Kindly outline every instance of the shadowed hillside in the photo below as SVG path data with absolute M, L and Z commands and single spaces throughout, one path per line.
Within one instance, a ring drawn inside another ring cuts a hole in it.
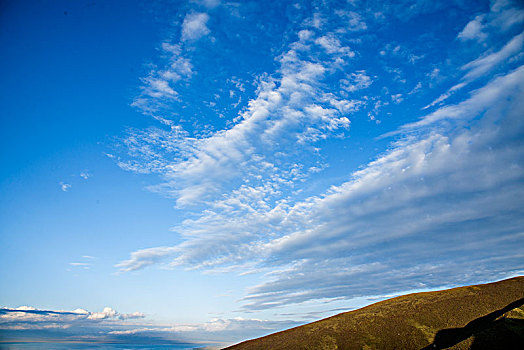
M 458 288 L 441 291 L 410 294 L 379 302 L 360 309 L 344 313 L 302 326 L 238 344 L 228 348 L 236 350 L 247 349 L 415 349 L 419 350 L 440 349 L 524 349 L 524 276 L 492 283 Z

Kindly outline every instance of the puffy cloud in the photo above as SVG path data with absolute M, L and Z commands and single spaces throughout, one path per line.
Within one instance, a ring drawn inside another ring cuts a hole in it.
M 113 309 L 109 307 L 105 307 L 102 312 L 96 312 L 89 314 L 90 315 L 86 318 L 93 320 L 98 320 L 103 319 L 114 318 L 117 316 L 117 312 Z
M 56 310 L 41 310 L 33 307 L 22 306 L 15 308 L 0 308 L 0 330 L 3 341 L 15 340 L 36 341 L 43 342 L 47 341 L 54 342 L 58 339 L 62 342 L 112 343 L 161 344 L 166 345 L 183 343 L 191 346 L 190 342 L 181 340 L 184 336 L 179 334 L 183 331 L 183 325 L 172 325 L 168 326 L 162 325 L 155 326 L 150 322 L 142 323 L 138 320 L 145 317 L 144 313 L 137 312 L 125 314 L 121 314 L 111 308 L 107 307 L 100 312 L 90 312 L 83 309 L 77 309 L 72 311 Z M 193 325 L 192 328 L 199 331 L 192 333 L 192 340 L 208 340 L 206 327 L 212 330 L 214 322 L 218 324 L 219 320 L 212 320 L 208 325 Z M 257 335 L 261 334 L 259 329 Z M 228 329 L 227 325 L 223 330 Z
M 143 313 L 137 312 L 126 314 L 120 314 L 111 308 L 107 307 L 101 312 L 91 312 L 81 309 L 71 311 L 55 310 L 42 310 L 27 306 L 22 306 L 15 308 L 0 308 L 0 328 L 4 340 L 17 339 L 31 340 L 36 333 L 39 341 L 54 340 L 58 338 L 62 341 L 107 342 L 115 343 L 122 342 L 131 342 L 154 344 L 158 342 L 165 344 L 179 343 L 183 339 L 191 339 L 195 341 L 238 341 L 243 340 L 245 335 L 256 337 L 279 330 L 283 328 L 298 325 L 293 321 L 272 321 L 240 318 L 224 319 L 215 318 L 203 323 L 191 324 L 156 325 L 150 322 L 140 323 L 136 321 L 145 317 Z
M 209 19 L 209 15 L 206 13 L 195 13 L 197 12 L 187 14 L 183 22 L 182 26 L 182 30 L 181 41 L 195 41 L 206 35 L 210 32 L 209 28 L 207 27 L 207 23 Z
M 467 23 L 463 30 L 458 34 L 457 38 L 462 41 L 471 40 L 475 40 L 479 42 L 485 41 L 488 37 L 488 33 L 493 32 L 507 31 L 516 24 L 524 22 L 524 10 L 521 4 L 515 1 L 499 0 L 492 2 L 488 13 L 476 16 L 474 19 Z
M 486 40 L 487 34 L 483 32 L 483 26 L 482 21 L 484 16 L 480 15 L 468 23 L 462 31 L 458 34 L 457 38 L 463 41 L 468 40 L 474 40 L 481 41 Z
M 27 323 L 27 328 L 34 329 L 41 327 L 45 327 L 49 328 L 48 324 L 53 324 L 60 328 L 68 328 L 75 324 L 107 320 L 123 319 L 143 318 L 144 314 L 137 312 L 129 314 L 120 314 L 115 310 L 109 307 L 105 307 L 102 312 L 90 312 L 80 308 L 72 311 L 56 310 L 41 310 L 33 307 L 25 306 L 21 306 L 16 308 L 0 308 L 0 328 L 9 329 L 20 326 L 19 323 Z

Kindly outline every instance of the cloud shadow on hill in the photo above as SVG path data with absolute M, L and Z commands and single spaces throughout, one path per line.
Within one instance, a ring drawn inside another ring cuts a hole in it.
M 455 345 L 473 336 L 474 338 L 471 350 L 495 349 L 520 349 L 524 348 L 524 320 L 520 319 L 501 317 L 506 313 L 514 309 L 524 305 L 524 297 L 509 304 L 503 308 L 476 319 L 470 322 L 465 326 L 461 328 L 449 328 L 438 331 L 432 343 L 420 350 L 441 349 L 445 349 Z

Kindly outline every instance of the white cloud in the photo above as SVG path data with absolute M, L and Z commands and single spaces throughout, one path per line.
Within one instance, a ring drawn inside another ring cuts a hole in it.
M 216 333 L 214 332 L 237 331 L 246 329 L 253 330 L 272 330 L 285 325 L 289 325 L 290 321 L 275 321 L 256 319 L 248 319 L 240 317 L 235 317 L 237 318 L 225 319 L 216 318 L 202 324 L 195 324 L 191 325 L 177 326 L 175 330 L 182 332 L 187 332 L 202 331 Z
M 190 0 L 193 2 L 205 7 L 209 9 L 211 9 L 215 8 L 221 4 L 221 0 Z
M 492 2 L 490 11 L 489 15 L 489 25 L 493 27 L 497 31 L 507 31 L 515 25 L 524 22 L 524 9 L 521 2 L 517 1 L 507 0 L 497 0 Z
M 454 120 L 467 119 L 474 115 L 476 115 L 489 107 L 503 96 L 512 92 L 524 78 L 524 66 L 520 67 L 504 76 L 498 77 L 493 80 L 483 87 L 471 92 L 471 98 L 464 101 L 456 105 L 451 105 L 443 107 L 430 114 L 426 115 L 416 122 L 404 125 L 400 128 L 405 131 L 433 124 L 443 120 Z M 386 134 L 391 135 L 398 134 L 399 131 Z
M 312 17 L 305 20 L 304 23 L 306 26 L 313 27 L 317 29 L 321 29 L 325 24 L 327 20 L 321 13 L 317 12 L 315 12 Z
M 248 319 L 240 317 L 226 319 L 216 318 L 204 323 L 192 324 L 180 324 L 167 326 L 152 326 L 123 330 L 116 330 L 109 333 L 113 335 L 146 335 L 155 336 L 170 333 L 179 334 L 185 338 L 202 340 L 225 341 L 224 345 L 238 342 L 247 338 L 254 338 L 295 326 L 300 324 L 295 321 L 276 321 L 256 319 Z
M 482 120 L 465 129 L 460 128 L 449 136 L 435 132 L 421 138 L 408 139 L 399 143 L 384 155 L 353 175 L 353 179 L 322 196 L 288 210 L 287 221 L 294 211 L 305 220 L 312 217 L 318 223 L 266 243 L 262 251 L 275 266 L 284 266 L 280 271 L 269 273 L 267 281 L 253 288 L 246 299 L 248 309 L 260 309 L 320 298 L 354 297 L 378 292 L 397 291 L 415 287 L 420 282 L 433 286 L 501 278 L 509 276 L 508 265 L 522 271 L 522 253 L 517 247 L 523 243 L 522 197 L 524 193 L 523 159 L 524 147 L 521 137 L 524 125 L 520 117 L 524 111 L 522 92 L 507 91 L 506 95 L 493 102 Z M 505 96 L 511 96 L 514 102 L 507 105 Z M 478 111 L 466 111 L 471 117 L 478 115 Z M 512 112 L 505 116 L 500 112 L 508 109 Z M 522 85 L 522 79 L 514 83 Z
M 174 197 L 179 207 L 195 205 L 201 212 L 173 228 L 183 241 L 178 245 L 137 250 L 117 266 L 122 271 L 132 271 L 158 263 L 215 272 L 267 272 L 260 284 L 251 288 L 244 301 L 247 309 L 262 309 L 311 300 L 343 298 L 406 290 L 423 283 L 427 286 L 477 281 L 506 275 L 512 267 L 519 268 L 522 257 L 517 248 L 522 242 L 522 152 L 521 131 L 523 67 L 496 78 L 467 96 L 465 101 L 443 107 L 413 123 L 405 125 L 390 135 L 407 134 L 402 140 L 392 142 L 386 152 L 325 192 L 302 184 L 311 172 L 307 169 L 322 168 L 316 155 L 320 153 L 320 141 L 343 134 L 351 125 L 351 115 L 367 102 L 374 106 L 371 120 L 383 105 L 401 102 L 403 95 L 384 92 L 384 100 L 366 96 L 362 101 L 345 99 L 347 92 L 368 88 L 373 80 L 363 70 L 346 76 L 342 68 L 351 51 L 342 35 L 336 31 L 317 34 L 317 29 L 329 24 L 319 15 L 305 22 L 316 28 L 298 31 L 298 37 L 277 60 L 279 67 L 274 75 L 264 75 L 259 79 L 255 96 L 227 128 L 199 136 L 191 136 L 171 123 L 169 131 L 154 129 L 131 133 L 127 141 L 132 159 L 119 158 L 120 165 L 127 170 L 159 173 L 165 181 L 152 189 Z M 463 66 L 466 77 L 447 92 L 455 91 L 486 73 L 515 53 L 517 36 L 498 52 L 491 52 Z M 412 63 L 422 59 L 396 43 L 386 47 L 387 51 Z M 392 68 L 388 72 L 402 82 L 400 69 Z M 345 86 L 347 91 L 332 91 L 332 86 Z M 438 69 L 432 72 L 433 79 L 440 74 Z M 186 324 L 186 330 L 196 329 Z
M 12 326 L 16 326 L 20 323 L 32 324 L 30 329 L 34 329 L 45 328 L 49 325 L 55 325 L 61 328 L 67 328 L 78 322 L 92 322 L 106 320 L 113 320 L 117 318 L 125 319 L 140 318 L 145 316 L 141 313 L 137 312 L 129 314 L 120 314 L 115 310 L 109 307 L 105 307 L 102 312 L 90 312 L 80 308 L 72 311 L 58 310 L 43 310 L 27 306 L 20 306 L 16 308 L 0 308 L 0 329 L 12 329 Z
M 328 54 L 337 54 L 341 56 L 354 57 L 355 53 L 347 46 L 343 46 L 339 40 L 333 34 L 329 35 L 322 36 L 316 39 L 315 43 L 325 49 Z
M 446 100 L 456 92 L 465 87 L 472 82 L 480 78 L 485 77 L 498 66 L 508 61 L 513 57 L 518 57 L 521 53 L 524 42 L 524 31 L 514 37 L 508 42 L 498 51 L 490 53 L 486 53 L 480 57 L 462 66 L 460 69 L 466 71 L 466 74 L 462 77 L 461 82 L 456 84 L 429 104 L 422 108 L 423 110 L 434 106 Z
M 95 258 L 94 257 L 85 255 L 80 258 L 88 260 L 90 262 L 84 262 L 86 261 L 80 262 L 73 262 L 69 263 L 69 265 L 77 268 L 82 268 L 87 270 L 91 268 L 92 264 L 93 265 L 91 261 Z M 69 268 L 68 271 L 70 271 Z
M 114 318 L 116 317 L 118 313 L 113 309 L 109 307 L 105 307 L 102 312 L 98 312 L 90 313 L 88 317 L 87 318 L 91 320 L 97 320 Z
M 168 81 L 155 78 L 148 78 L 144 80 L 148 85 L 150 89 L 146 92 L 149 96 L 157 98 L 167 96 L 174 96 L 177 94 L 169 85 Z
M 120 314 L 119 314 L 118 318 L 123 320 L 132 319 L 137 319 L 144 318 L 145 316 L 145 314 L 140 312 L 132 312 L 134 313 Z
M 391 97 L 392 102 L 396 104 L 401 103 L 403 101 L 402 94 L 392 94 Z
M 513 38 L 498 51 L 479 58 L 463 66 L 462 69 L 468 71 L 465 75 L 463 79 L 467 81 L 479 78 L 497 65 L 505 61 L 512 56 L 521 52 L 524 41 L 524 31 Z
M 418 130 L 414 135 L 393 143 L 387 152 L 352 175 L 348 181 L 320 195 L 295 202 L 290 198 L 271 194 L 280 191 L 276 181 L 268 181 L 261 187 L 245 185 L 216 202 L 198 218 L 185 221 L 175 229 L 185 240 L 182 244 L 168 249 L 175 254 L 172 265 L 214 270 L 235 268 L 244 273 L 256 268 L 269 271 L 261 284 L 252 288 L 245 299 L 247 309 L 263 309 L 318 299 L 351 298 L 357 296 L 394 292 L 415 288 L 422 282 L 429 287 L 458 283 L 469 283 L 505 277 L 511 272 L 507 268 L 522 269 L 522 254 L 518 248 L 523 244 L 524 190 L 522 129 L 524 66 L 504 76 L 498 77 L 457 105 L 443 107 L 416 123 L 405 126 L 403 130 Z M 427 126 L 445 119 L 462 121 L 442 125 L 436 129 Z M 140 259 L 134 259 L 135 267 L 140 268 Z M 257 159 L 258 166 L 264 164 L 265 158 Z M 272 84 L 268 94 L 278 91 Z M 274 169 L 274 164 L 267 162 L 266 167 Z
M 484 15 L 480 15 L 468 23 L 462 31 L 458 34 L 457 38 L 463 41 L 468 40 L 475 40 L 480 42 L 485 40 L 487 38 L 487 34 L 483 32 L 483 26 L 482 22 L 484 18 Z
M 440 75 L 440 69 L 438 68 L 434 68 L 430 73 L 426 74 L 431 80 L 433 80 L 437 79 Z
M 61 182 L 59 182 L 60 187 L 62 191 L 67 192 L 72 186 L 72 185 L 67 183 Z
M 422 110 L 424 110 L 434 106 L 448 99 L 455 92 L 467 85 L 464 81 L 455 85 L 449 89 L 449 90 L 442 94 L 436 99 L 429 104 L 422 108 Z
M 73 262 L 72 262 L 69 264 L 72 266 L 78 266 L 87 267 L 91 265 L 90 263 Z
M 198 13 L 188 13 L 184 19 L 182 26 L 182 30 L 181 41 L 195 41 L 210 33 L 207 23 L 209 20 L 209 15 L 206 13 Z
M 341 87 L 349 92 L 354 92 L 363 89 L 367 88 L 371 85 L 373 81 L 370 76 L 365 73 L 367 71 L 361 70 L 354 73 L 351 73 L 346 76 L 346 79 L 341 79 Z
M 15 308 L 0 307 L 0 330 L 3 340 L 20 340 L 31 341 L 36 340 L 40 342 L 45 341 L 56 342 L 56 340 L 73 343 L 78 341 L 95 343 L 136 342 L 138 338 L 132 335 L 142 335 L 140 340 L 152 345 L 159 343 L 166 345 L 180 343 L 179 332 L 175 330 L 176 326 L 154 325 L 149 321 L 145 322 L 139 321 L 145 317 L 144 313 L 137 312 L 121 314 L 109 307 L 104 308 L 102 312 L 92 312 L 82 309 L 76 309 L 72 311 L 60 310 L 44 310 L 26 306 L 22 306 Z M 195 333 L 192 339 L 199 340 L 195 337 L 201 336 L 205 338 L 206 331 L 201 329 L 200 333 Z M 158 331 L 142 334 L 141 330 L 156 327 Z M 38 331 L 36 338 L 34 331 Z
M 422 88 L 422 83 L 419 81 L 415 86 L 409 93 L 408 91 L 408 95 L 410 95 L 418 93 Z
M 185 57 L 181 45 L 178 44 L 174 45 L 164 41 L 161 46 L 161 50 L 166 61 L 162 69 L 154 69 L 150 71 L 147 77 L 141 79 L 143 83 L 141 87 L 142 93 L 133 101 L 132 105 L 142 111 L 143 113 L 151 115 L 159 120 L 169 123 L 170 121 L 156 115 L 166 102 L 171 102 L 177 100 L 179 94 L 173 87 L 180 81 L 187 81 L 193 76 L 193 67 L 189 59 Z
M 485 77 L 498 66 L 505 63 L 513 57 L 517 57 L 521 53 L 524 42 L 524 31 L 514 37 L 508 42 L 498 51 L 490 53 L 486 53 L 480 57 L 462 66 L 460 69 L 466 71 L 466 74 L 462 77 L 461 82 L 456 84 L 429 104 L 422 108 L 423 110 L 434 106 L 446 100 L 456 92 L 465 87 L 472 82 L 480 78 Z
M 357 13 L 353 11 L 335 10 L 335 14 L 345 19 L 346 20 L 345 25 L 343 28 L 350 31 L 362 31 L 367 29 L 367 25 L 363 19 L 362 20 L 362 16 Z
M 524 22 L 524 8 L 517 1 L 505 0 L 491 1 L 490 11 L 485 14 L 479 15 L 469 22 L 466 25 L 462 31 L 458 34 L 457 38 L 462 41 L 471 40 L 475 40 L 479 42 L 484 42 L 492 34 L 507 31 L 515 25 Z
M 116 265 L 120 270 L 125 272 L 137 270 L 149 265 L 157 263 L 162 260 L 176 253 L 179 250 L 175 247 L 156 247 L 154 248 L 143 249 L 132 253 L 130 259 L 122 262 Z
M 324 90 L 321 82 L 334 71 L 329 61 L 319 61 L 305 43 L 313 39 L 302 31 L 298 42 L 292 43 L 289 50 L 280 56 L 279 79 L 268 77 L 260 79 L 256 97 L 248 102 L 247 108 L 241 113 L 232 127 L 218 131 L 206 137 L 192 138 L 177 130 L 166 132 L 153 130 L 132 135 L 125 141 L 132 155 L 137 156 L 137 161 L 120 161 L 119 165 L 124 169 L 141 172 L 153 171 L 161 174 L 167 181 L 150 189 L 169 194 L 176 198 L 178 206 L 194 205 L 210 200 L 230 186 L 231 180 L 240 178 L 246 181 L 255 181 L 265 167 L 260 167 L 259 160 L 287 164 L 289 160 L 289 146 L 296 142 L 303 144 L 310 144 L 336 134 L 340 137 L 350 124 L 348 115 L 359 109 L 360 102 L 346 99 Z M 335 62 L 342 55 L 348 55 L 349 48 L 342 45 L 335 35 L 323 36 L 320 42 Z M 163 157 L 168 149 L 169 160 Z
M 385 49 L 380 51 L 380 56 L 384 56 L 389 53 L 393 56 L 399 57 L 403 59 L 411 64 L 414 64 L 421 59 L 424 58 L 424 55 L 418 55 L 412 52 L 413 50 L 400 44 L 394 43 L 389 43 L 385 45 Z

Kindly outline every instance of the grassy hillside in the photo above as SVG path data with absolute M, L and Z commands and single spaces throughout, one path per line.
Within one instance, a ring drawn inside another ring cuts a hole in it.
M 244 342 L 228 348 L 236 350 L 251 349 L 421 349 L 524 349 L 524 276 L 492 283 L 451 289 L 441 291 L 410 294 L 379 302 L 360 309 L 344 313 L 312 323 L 257 339 Z

